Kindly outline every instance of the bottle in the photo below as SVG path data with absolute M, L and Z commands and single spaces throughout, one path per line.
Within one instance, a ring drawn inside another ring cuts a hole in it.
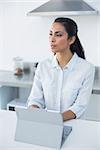
M 20 57 L 15 57 L 14 59 L 13 57 L 14 65 L 14 75 L 15 75 L 19 76 L 23 74 L 23 59 Z

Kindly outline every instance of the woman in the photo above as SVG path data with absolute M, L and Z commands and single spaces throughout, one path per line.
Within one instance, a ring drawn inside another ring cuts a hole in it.
M 39 64 L 37 69 L 36 72 L 32 89 L 30 96 L 29 95 L 28 105 L 34 108 L 45 108 L 49 110 L 54 110 L 62 113 L 63 119 L 65 121 L 70 119 L 79 118 L 84 112 L 88 104 L 89 98 L 90 97 L 93 83 L 94 75 L 94 66 L 85 60 L 85 57 L 83 49 L 78 37 L 77 32 L 78 32 L 77 25 L 72 19 L 66 18 L 57 18 L 52 25 L 50 31 L 49 38 L 51 49 L 54 54 L 53 58 L 49 58 L 43 61 Z

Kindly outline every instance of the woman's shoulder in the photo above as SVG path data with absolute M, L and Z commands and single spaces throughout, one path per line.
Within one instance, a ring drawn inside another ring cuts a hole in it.
M 93 64 L 87 60 L 85 59 L 80 58 L 78 59 L 79 65 L 81 68 L 81 69 L 89 71 L 90 70 L 94 72 L 95 71 L 95 67 L 94 64 Z
M 38 65 L 39 68 L 44 68 L 44 67 L 48 68 L 51 67 L 52 62 L 53 58 L 54 57 L 51 56 L 47 57 L 40 61 Z

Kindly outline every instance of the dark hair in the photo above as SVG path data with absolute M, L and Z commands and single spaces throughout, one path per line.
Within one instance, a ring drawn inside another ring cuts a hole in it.
M 57 22 L 64 26 L 65 29 L 68 34 L 68 38 L 72 37 L 73 36 L 77 37 L 76 38 L 75 42 L 72 44 L 71 44 L 70 48 L 72 53 L 76 52 L 78 56 L 84 59 L 85 59 L 84 49 L 83 48 L 81 44 L 77 34 L 78 30 L 77 23 L 76 25 L 75 21 L 72 20 L 72 19 L 60 17 L 61 18 L 56 18 L 54 22 L 54 23 Z

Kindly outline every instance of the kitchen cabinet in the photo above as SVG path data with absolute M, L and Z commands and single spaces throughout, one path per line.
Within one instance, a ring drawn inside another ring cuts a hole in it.
M 18 92 L 17 88 L 13 87 L 5 86 L 0 86 L 0 109 L 6 109 L 7 103 L 8 103 L 13 99 L 16 97 L 17 97 L 18 93 Z
M 100 121 L 100 94 L 91 94 L 90 100 L 87 108 L 84 114 L 81 118 L 82 119 L 91 120 L 96 121 Z
M 0 109 L 6 109 L 10 106 L 11 106 L 10 109 L 13 110 L 16 105 L 20 105 L 18 106 L 24 105 L 22 106 L 26 105 L 26 102 L 30 92 L 32 85 L 34 76 L 32 75 L 34 74 L 25 74 L 21 76 L 16 76 L 12 73 L 14 72 L 8 71 L 0 71 L 0 86 L 1 84 L 0 91 Z

